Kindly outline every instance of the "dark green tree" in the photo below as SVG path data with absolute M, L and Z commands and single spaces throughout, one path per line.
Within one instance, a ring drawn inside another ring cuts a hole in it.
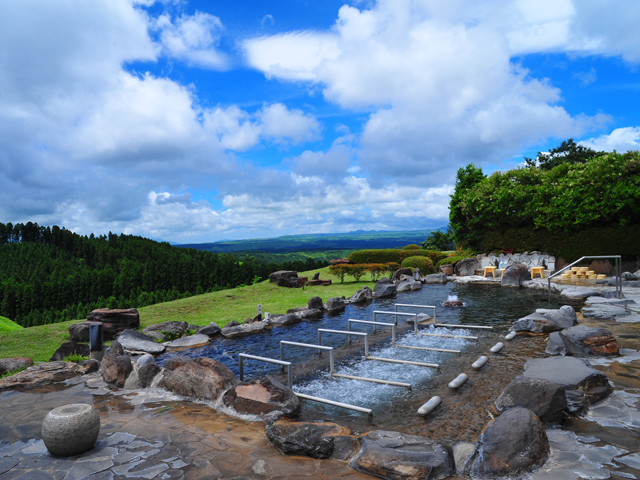
M 464 199 L 464 195 L 474 187 L 486 179 L 486 177 L 480 167 L 476 167 L 472 162 L 465 167 L 458 168 L 454 192 L 451 196 L 449 222 L 450 220 L 450 228 L 453 230 L 455 239 L 459 243 L 463 240 L 468 239 L 468 236 L 472 233 L 468 227 L 466 220 Z
M 537 168 L 544 170 L 550 170 L 555 167 L 562 164 L 581 164 L 585 163 L 591 158 L 602 155 L 606 152 L 599 152 L 587 147 L 575 143 L 574 138 L 570 138 L 564 141 L 557 147 L 547 152 L 539 152 L 535 159 L 525 157 L 525 162 L 527 166 Z

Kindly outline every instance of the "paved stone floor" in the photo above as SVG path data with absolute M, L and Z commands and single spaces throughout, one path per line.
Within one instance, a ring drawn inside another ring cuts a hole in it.
M 304 457 L 283 456 L 265 439 L 263 422 L 250 422 L 220 413 L 205 405 L 181 401 L 174 397 L 142 393 L 112 392 L 96 374 L 69 383 L 25 392 L 5 392 L 0 395 L 0 480 L 42 480 L 201 479 L 221 478 L 236 479 L 331 479 L 352 480 L 373 478 L 348 468 L 346 463 L 335 460 L 316 460 Z M 51 457 L 39 436 L 42 420 L 52 408 L 69 403 L 91 403 L 100 414 L 101 430 L 95 448 L 84 455 L 67 459 Z

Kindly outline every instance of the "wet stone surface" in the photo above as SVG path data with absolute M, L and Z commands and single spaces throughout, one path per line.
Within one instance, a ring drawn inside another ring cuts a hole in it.
M 4 406 L 0 413 L 0 479 L 5 480 L 79 480 L 85 478 L 93 480 L 251 478 L 263 479 L 276 478 L 360 479 L 372 478 L 354 471 L 343 462 L 332 460 L 316 461 L 309 458 L 284 456 L 270 445 L 264 434 L 264 423 L 229 417 L 206 405 L 183 401 L 177 397 L 151 392 L 130 393 L 111 390 L 96 374 L 66 385 L 21 392 L 14 391 L 0 394 L 0 403 Z M 66 458 L 53 457 L 48 453 L 40 435 L 42 420 L 51 409 L 69 403 L 89 403 L 98 411 L 101 421 L 101 432 L 95 447 L 84 455 Z

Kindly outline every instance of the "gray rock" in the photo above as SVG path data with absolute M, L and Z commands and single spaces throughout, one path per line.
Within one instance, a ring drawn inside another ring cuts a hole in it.
M 34 363 L 32 359 L 25 357 L 15 357 L 11 358 L 4 358 L 0 359 L 0 376 L 10 372 L 18 370 L 23 370 L 33 365 Z
M 125 382 L 123 388 L 127 390 L 130 390 L 138 388 L 137 387 L 138 376 L 138 372 L 134 370 L 130 373 Z
M 549 336 L 549 338 L 545 352 L 550 355 L 566 355 L 566 350 L 565 345 L 563 339 L 558 331 L 552 332 Z
M 630 315 L 630 312 L 623 307 L 610 305 L 596 305 L 598 306 L 584 307 L 581 312 L 585 318 L 605 319 L 609 319 L 617 317 L 622 317 Z
M 59 382 L 85 374 L 85 369 L 78 364 L 65 362 L 50 362 L 34 365 L 16 374 L 0 379 L 0 392 L 17 388 L 34 387 Z
M 152 331 L 145 334 L 152 340 L 158 343 L 162 343 L 168 340 L 168 338 L 160 332 L 156 332 Z
M 454 273 L 454 269 L 452 264 L 446 264 L 441 266 L 439 271 L 447 276 L 452 276 Z
M 542 359 L 532 359 L 525 364 L 523 377 L 548 380 L 564 387 L 568 403 L 568 408 L 571 413 L 578 413 L 585 407 L 607 397 L 613 391 L 606 375 L 592 368 L 586 360 L 574 357 L 554 357 Z
M 585 300 L 585 306 L 600 306 L 604 305 L 611 306 L 623 306 L 636 304 L 635 300 L 623 298 L 619 299 L 614 297 L 612 298 L 607 298 L 603 296 L 593 296 L 589 297 Z
M 342 310 L 346 307 L 346 303 L 344 299 L 339 297 L 330 297 L 324 306 L 326 310 L 332 313 L 337 312 Z
M 303 319 L 299 314 L 294 313 L 288 314 L 273 318 L 272 323 L 275 326 L 283 326 L 296 324 L 301 322 Z
M 378 281 L 377 283 L 382 284 L 386 284 L 393 283 L 389 278 L 385 277 L 381 277 Z
M 264 376 L 245 382 L 236 385 L 225 392 L 222 398 L 222 403 L 226 406 L 233 409 L 239 413 L 264 416 L 277 411 L 287 416 L 292 416 L 298 413 L 300 409 L 300 404 L 298 398 L 293 391 L 282 384 L 273 377 L 269 376 Z
M 411 277 L 413 276 L 413 271 L 409 268 L 400 268 L 392 275 L 391 280 L 392 282 L 396 282 L 400 281 L 400 279 L 401 275 L 405 275 Z
M 133 330 L 124 330 L 118 338 L 118 341 L 126 351 L 144 352 L 152 354 L 158 354 L 164 352 L 165 346 L 156 342 L 146 335 L 140 332 Z
M 295 314 L 298 316 L 302 319 L 315 318 L 319 318 L 323 316 L 324 314 L 323 310 L 319 309 L 305 309 Z
M 453 475 L 452 461 L 449 450 L 445 447 L 425 437 L 404 434 L 396 432 L 378 430 L 369 433 L 361 438 L 361 450 L 349 463 L 350 468 L 381 478 L 392 479 L 429 479 L 439 480 Z
M 197 333 L 206 335 L 210 337 L 213 337 L 221 333 L 221 328 L 214 322 L 210 322 L 209 325 L 203 327 L 198 330 Z
M 310 299 L 307 306 L 308 309 L 314 309 L 319 310 L 323 309 L 323 302 L 321 298 L 322 297 L 316 296 Z
M 166 361 L 164 365 L 164 373 L 159 386 L 179 395 L 192 398 L 211 400 L 216 400 L 220 394 L 229 388 L 238 384 L 239 380 L 228 367 L 211 358 L 201 357 L 194 360 L 188 357 L 175 357 Z
M 425 277 L 424 276 L 418 267 L 416 267 L 413 273 L 413 278 L 417 281 L 422 283 L 425 281 Z
M 145 388 L 150 387 L 155 377 L 160 373 L 161 369 L 157 364 L 153 363 L 154 364 L 147 364 L 138 369 L 137 374 L 137 388 Z
M 203 334 L 197 334 L 189 336 L 182 337 L 172 341 L 166 345 L 169 348 L 181 348 L 194 347 L 198 346 L 205 345 L 210 342 L 210 336 Z
M 87 318 L 88 323 L 99 322 L 103 324 L 103 335 L 105 340 L 110 340 L 115 338 L 126 329 L 137 329 L 140 325 L 139 314 L 136 308 L 126 309 L 108 309 L 97 309 L 92 311 Z
M 475 271 L 479 269 L 480 265 L 478 261 L 474 258 L 467 258 L 457 262 L 454 267 L 454 271 L 457 276 L 468 276 L 475 275 Z
M 509 330 L 516 331 L 526 331 L 534 333 L 545 333 L 557 331 L 573 326 L 577 320 L 577 316 L 574 309 L 570 306 L 564 306 L 557 310 L 551 309 L 537 309 L 535 313 L 531 314 L 516 321 Z
M 446 274 L 441 272 L 441 273 L 426 275 L 424 278 L 424 283 L 429 284 L 444 284 L 448 282 L 448 279 Z
M 417 281 L 412 277 L 408 277 L 406 280 L 402 281 L 398 284 L 396 288 L 396 292 L 399 293 L 410 291 L 414 291 L 418 290 L 422 288 L 422 283 Z
M 73 324 L 68 327 L 69 334 L 70 336 L 70 340 L 76 342 L 89 342 L 89 329 L 90 325 L 95 324 L 101 325 L 101 322 L 93 322 L 86 321 L 74 324 Z
M 77 343 L 73 341 L 69 341 L 61 344 L 59 348 L 57 349 L 49 360 L 49 362 L 56 361 L 62 361 L 63 359 L 72 355 L 79 355 L 83 357 L 90 357 L 90 352 L 89 345 Z
M 333 423 L 328 422 L 322 423 L 277 421 L 268 426 L 266 430 L 267 439 L 280 451 L 286 455 L 292 455 L 307 456 L 320 459 L 332 457 L 336 443 L 336 437 L 340 436 L 345 428 Z
M 619 346 L 611 332 L 603 328 L 590 327 L 583 325 L 578 325 L 555 333 L 552 341 L 550 337 L 547 353 L 554 351 L 559 350 L 559 354 L 580 357 L 618 356 L 619 352 Z
M 138 370 L 144 366 L 150 364 L 155 364 L 155 359 L 153 355 L 149 354 L 145 354 L 141 356 L 136 360 L 136 369 Z
M 624 272 L 620 275 L 623 280 L 630 281 L 635 281 L 639 279 L 635 274 L 628 272 Z
M 247 335 L 258 333 L 264 330 L 266 326 L 264 322 L 257 322 L 249 324 L 244 324 L 236 326 L 230 327 L 226 326 L 221 330 L 221 334 L 226 338 L 234 338 Z
M 617 295 L 615 290 L 607 290 L 600 292 L 600 295 L 605 298 L 612 299 L 617 298 Z M 620 292 L 621 294 L 621 299 L 624 299 L 625 297 L 624 293 Z
M 353 294 L 349 299 L 349 303 L 355 304 L 373 300 L 373 292 L 368 286 L 364 285 Z
M 382 279 L 376 283 L 373 292 L 373 298 L 392 298 L 396 296 L 397 290 L 395 284 L 391 283 L 381 283 Z
M 501 285 L 509 287 L 522 287 L 523 282 L 531 280 L 531 275 L 528 269 L 525 265 L 519 263 L 510 266 L 504 271 L 501 280 Z
M 107 353 L 103 358 L 101 366 L 101 374 L 104 381 L 108 383 L 114 383 L 117 387 L 122 388 L 133 369 L 130 356 L 128 355 L 118 355 L 110 353 Z
M 142 332 L 147 335 L 150 332 L 159 332 L 170 340 L 178 338 L 186 334 L 189 329 L 189 324 L 185 321 L 169 321 L 147 326 Z
M 572 298 L 576 298 L 581 299 L 599 295 L 600 293 L 592 289 L 586 288 L 576 287 L 567 288 L 561 291 L 561 295 L 567 297 Z
M 470 467 L 472 457 L 475 452 L 477 446 L 475 442 L 462 442 L 453 446 L 453 454 L 456 471 L 457 475 L 467 475 Z
M 518 476 L 544 464 L 549 456 L 550 450 L 549 442 L 543 425 L 536 415 L 529 409 L 516 407 L 508 410 L 491 422 L 481 435 L 478 441 L 478 453 L 470 469 L 470 475 L 474 478 L 484 478 L 491 479 Z
M 544 424 L 558 424 L 562 422 L 563 412 L 567 407 L 567 401 L 564 387 L 543 379 L 529 378 L 518 376 L 507 386 L 496 400 L 495 405 L 500 412 L 513 407 L 520 407 L 530 409 Z
M 294 271 L 278 271 L 270 274 L 269 279 L 270 283 L 276 283 L 278 286 L 292 288 L 297 288 L 302 286 L 302 285 L 298 277 L 298 273 Z

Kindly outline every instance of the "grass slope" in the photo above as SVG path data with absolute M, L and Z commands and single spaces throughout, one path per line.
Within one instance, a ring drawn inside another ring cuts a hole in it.
M 24 329 L 23 328 L 23 327 L 17 324 L 9 319 L 5 317 L 0 316 L 0 332 L 7 332 Z
M 222 327 L 231 320 L 241 321 L 256 314 L 257 304 L 262 304 L 262 312 L 285 313 L 289 309 L 306 305 L 311 297 L 319 296 L 325 301 L 331 297 L 351 296 L 358 288 L 366 284 L 373 289 L 373 284 L 368 277 L 364 277 L 360 283 L 346 281 L 342 284 L 338 283 L 324 287 L 320 286 L 292 289 L 279 287 L 266 281 L 255 285 L 220 291 L 170 302 L 150 306 L 139 309 L 142 328 L 154 324 L 171 320 L 187 321 L 191 324 L 205 325 L 213 321 Z M 29 357 L 36 361 L 48 361 L 60 344 L 69 340 L 68 326 L 80 320 L 76 320 L 12 331 L 0 331 L 0 358 L 22 356 Z M 299 274 L 303 276 L 312 276 L 315 271 L 321 271 L 321 278 L 329 278 L 328 268 Z

